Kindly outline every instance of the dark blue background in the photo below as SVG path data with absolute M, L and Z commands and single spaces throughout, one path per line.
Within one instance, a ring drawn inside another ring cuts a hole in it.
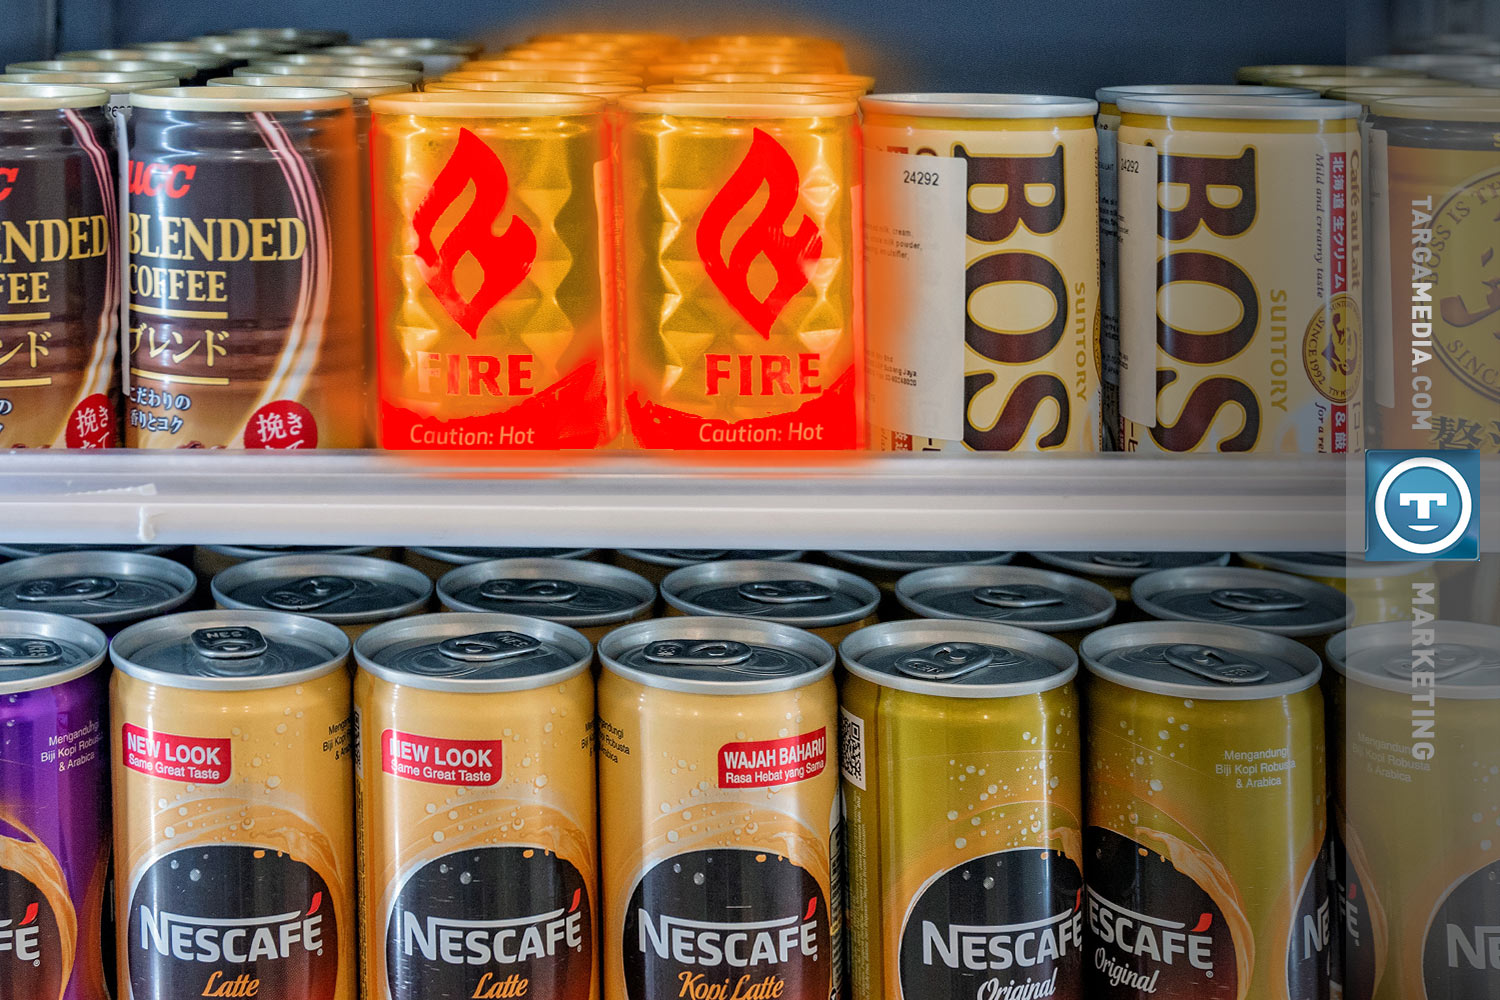
M 1089 93 L 1105 83 L 1174 82 L 1228 82 L 1237 65 L 1266 62 L 1336 62 L 1383 49 L 1388 0 L 996 0 L 986 3 L 933 0 L 725 0 L 565 0 L 544 5 L 529 0 L 91 0 L 0 0 L 5 23 L 0 35 L 0 59 L 39 58 L 50 51 L 129 44 L 133 40 L 171 39 L 240 26 L 296 25 L 341 27 L 357 36 L 410 35 L 482 36 L 500 45 L 548 27 L 656 28 L 686 34 L 723 30 L 808 31 L 843 39 L 859 69 L 875 72 L 883 90 L 910 89 Z

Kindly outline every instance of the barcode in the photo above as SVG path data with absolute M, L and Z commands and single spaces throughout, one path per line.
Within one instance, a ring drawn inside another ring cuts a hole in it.
M 862 719 L 850 713 L 847 709 L 841 708 L 839 728 L 840 766 L 843 777 L 862 791 L 866 789 L 864 740 Z

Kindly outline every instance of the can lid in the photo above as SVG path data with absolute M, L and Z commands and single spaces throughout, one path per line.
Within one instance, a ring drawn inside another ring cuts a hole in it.
M 1429 569 L 1435 564 L 1432 560 L 1417 560 L 1398 562 L 1368 562 L 1359 554 L 1331 552 L 1265 552 L 1239 553 L 1239 558 L 1245 561 L 1255 563 L 1268 569 L 1301 576 L 1352 579 L 1358 578 L 1407 577 Z
M 353 647 L 359 668 L 391 684 L 444 692 L 485 693 L 527 690 L 558 683 L 590 669 L 593 646 L 574 629 L 553 622 L 515 615 L 484 613 L 442 613 L 405 618 L 379 625 L 360 636 Z
M 207 80 L 207 86 L 219 87 L 236 86 L 313 88 L 339 90 L 358 100 L 367 100 L 373 96 L 411 91 L 413 84 L 408 81 L 358 77 L 289 76 L 244 74 Z
M 378 114 L 414 115 L 429 117 L 524 117 L 597 114 L 603 110 L 606 102 L 594 96 L 517 92 L 462 92 L 428 93 L 423 92 L 382 96 L 371 101 L 371 112 Z
M 1229 559 L 1229 553 L 1181 552 L 1098 551 L 1094 552 L 1031 552 L 1033 558 L 1047 565 L 1073 572 L 1108 578 L 1131 579 L 1160 570 L 1189 566 L 1212 565 L 1226 565 Z
M 1416 646 L 1411 622 L 1405 620 L 1357 626 L 1331 637 L 1325 649 L 1329 665 L 1347 680 L 1410 697 L 1414 690 L 1413 675 L 1419 665 L 1435 674 L 1431 688 L 1438 697 L 1459 700 L 1500 700 L 1500 626 L 1463 621 L 1439 620 L 1426 625 L 1434 640 L 1430 646 Z
M 1391 70 L 1387 68 L 1368 66 L 1353 66 L 1334 64 L 1268 64 L 1242 67 L 1237 71 L 1236 79 L 1242 82 L 1258 82 L 1277 77 L 1344 75 L 1349 76 L 1386 76 L 1391 74 Z M 1420 73 L 1413 73 L 1415 77 Z
M 857 112 L 857 103 L 851 99 L 817 95 L 757 93 L 644 93 L 627 95 L 619 99 L 619 106 L 628 113 L 731 119 L 853 117 Z
M 182 111 L 238 113 L 251 112 L 297 112 L 331 110 L 352 107 L 352 98 L 346 93 L 334 90 L 309 88 L 231 87 L 212 87 L 203 86 L 153 89 L 131 94 L 130 103 L 133 108 Z
M 945 118 L 1026 119 L 1094 116 L 1098 110 L 1098 103 L 1091 99 L 1065 96 L 1014 94 L 960 93 L 882 93 L 863 97 L 859 105 L 865 114 L 881 114 Z
M 1215 700 L 1252 700 L 1288 696 L 1315 686 L 1323 670 L 1318 655 L 1296 640 L 1254 629 L 1212 623 L 1152 621 L 1110 626 L 1088 635 L 1080 645 L 1080 655 L 1089 673 L 1127 688 L 1175 697 Z
M 1371 114 L 1377 117 L 1449 122 L 1500 123 L 1500 96 L 1487 93 L 1477 93 L 1472 96 L 1463 95 L 1426 97 L 1397 96 L 1375 102 L 1370 108 Z
M 881 594 L 874 585 L 846 571 L 804 563 L 754 560 L 728 560 L 694 565 L 675 570 L 662 581 L 662 597 L 670 606 L 689 615 L 729 616 L 759 619 L 806 628 L 830 627 L 855 622 L 875 612 Z
M 783 73 L 745 72 L 741 71 L 701 74 L 689 80 L 681 80 L 677 82 L 692 82 L 699 80 L 706 82 L 744 83 L 753 82 L 769 82 L 810 83 L 841 88 L 857 89 L 866 92 L 872 89 L 875 83 L 875 77 L 860 74 L 833 72 L 799 72 Z
M 169 545 L 118 545 L 62 544 L 11 544 L 0 544 L 0 557 L 16 559 L 63 552 L 106 551 L 117 551 L 136 552 L 153 555 L 165 555 L 181 547 Z
M 1090 581 L 1048 570 L 1002 565 L 943 566 L 907 574 L 896 583 L 895 594 L 902 606 L 920 617 L 942 619 L 969 619 L 1007 623 L 1047 633 L 1096 628 L 1110 622 L 1116 611 L 1117 601 L 1108 590 Z
M 90 673 L 102 664 L 107 646 L 105 635 L 95 626 L 64 615 L 31 611 L 0 610 L 0 695 L 11 695 L 64 683 Z
M 0 111 L 26 111 L 98 107 L 108 103 L 109 94 L 105 90 L 81 86 L 10 83 L 0 83 Z
M 46 84 L 79 85 L 104 88 L 111 93 L 127 93 L 175 86 L 178 81 L 178 77 L 150 72 L 60 72 L 24 72 L 0 74 L 0 83 L 21 84 Z
M 1117 104 L 1120 99 L 1140 96 L 1197 98 L 1234 97 L 1269 97 L 1281 99 L 1316 99 L 1319 95 L 1317 90 L 1304 87 L 1251 84 L 1164 84 L 1160 85 L 1119 85 L 1099 88 L 1095 95 L 1099 104 Z
M 158 556 L 116 551 L 84 551 L 31 557 L 0 565 L 0 608 L 58 613 L 100 625 L 131 621 L 171 612 L 186 602 L 196 590 L 196 579 L 192 571 L 179 563 Z
M 377 80 L 396 80 L 415 85 L 423 79 L 422 71 L 403 69 L 398 67 L 384 66 L 379 67 L 337 64 L 313 66 L 252 61 L 248 65 L 235 69 L 232 75 L 236 77 L 249 75 L 295 77 L 314 72 Z
M 655 604 L 656 588 L 643 577 L 624 569 L 583 560 L 514 558 L 471 563 L 450 571 L 439 580 L 437 590 L 444 607 L 454 611 L 475 612 L 496 612 L 535 617 L 576 627 L 594 627 L 626 622 L 645 614 Z
M 331 54 L 316 52 L 301 52 L 265 56 L 260 62 L 305 66 L 313 65 L 364 66 L 386 67 L 397 69 L 421 71 L 424 66 L 420 60 L 396 55 L 382 54 Z
M 551 82 L 606 85 L 640 89 L 643 85 L 643 79 L 637 75 L 617 72 L 532 70 L 460 70 L 445 74 L 437 81 L 447 84 L 481 82 Z
M 1240 567 L 1189 567 L 1161 571 L 1140 577 L 1132 584 L 1131 599 L 1139 610 L 1158 619 L 1240 625 L 1291 637 L 1327 635 L 1346 627 L 1352 616 L 1352 602 L 1345 593 L 1322 583 L 1295 575 Z
M 1220 101 L 1184 101 L 1158 97 L 1122 98 L 1118 105 L 1122 114 L 1136 114 L 1187 119 L 1266 120 L 1291 121 L 1320 121 L 1358 119 L 1363 111 L 1359 105 L 1348 102 L 1325 100 L 1303 100 L 1295 101 L 1277 100 L 1254 102 L 1237 98 L 1226 98 Z
M 830 559 L 848 566 L 901 573 L 943 566 L 966 565 L 995 565 L 1008 563 L 1014 558 L 1015 552 L 979 551 L 910 550 L 894 551 L 845 550 L 829 550 L 823 554 Z
M 349 555 L 366 555 L 374 552 L 374 546 L 254 546 L 218 545 L 205 547 L 208 551 L 224 556 L 240 560 L 249 560 L 296 554 Z
M 548 82 L 532 80 L 458 80 L 442 79 L 425 83 L 423 91 L 431 93 L 470 92 L 476 91 L 501 93 L 530 92 L 570 94 L 581 94 L 609 100 L 625 94 L 638 92 L 641 88 L 635 85 L 565 82 Z
M 830 675 L 836 657 L 832 645 L 802 629 L 773 622 L 721 617 L 672 617 L 625 625 L 607 634 L 597 647 L 604 669 L 645 686 L 678 692 L 723 695 L 749 695 L 794 690 Z
M 347 32 L 336 29 L 292 27 L 249 27 L 232 29 L 230 34 L 236 36 L 284 41 L 307 46 L 316 46 L 338 44 L 347 41 L 349 37 Z
M 302 554 L 243 561 L 220 572 L 210 581 L 214 600 L 224 608 L 273 610 L 305 615 L 338 625 L 380 622 L 424 610 L 432 596 L 432 583 L 424 573 L 398 563 L 366 556 Z
M 300 47 L 298 42 L 261 36 L 257 37 L 248 37 L 243 35 L 218 33 L 197 36 L 191 41 L 213 51 L 220 51 L 226 48 L 234 48 L 240 50 L 253 50 L 261 52 L 290 52 Z
M 140 60 L 88 59 L 58 59 L 7 63 L 5 71 L 9 73 L 40 72 L 145 72 L 155 76 L 190 77 L 196 73 L 196 67 L 183 62 L 163 58 Z
M 1365 60 L 1366 66 L 1407 71 L 1412 73 L 1427 74 L 1439 69 L 1463 67 L 1483 67 L 1494 63 L 1495 58 L 1491 55 L 1457 52 L 1411 52 L 1379 55 Z
M 807 554 L 803 551 L 787 550 L 710 549 L 675 549 L 655 550 L 619 549 L 618 554 L 649 565 L 677 568 L 724 560 L 748 560 L 790 562 L 799 561 Z
M 408 552 L 434 561 L 455 565 L 463 565 L 500 559 L 588 559 L 598 551 L 590 548 L 574 548 L 518 547 L 514 548 L 494 547 L 420 547 L 408 548 Z
M 918 620 L 881 623 L 854 632 L 840 643 L 840 657 L 848 672 L 879 685 L 918 694 L 959 698 L 1001 698 L 1036 694 L 1064 685 L 1077 675 L 1078 657 L 1065 643 L 1027 628 L 982 621 L 934 621 Z
M 111 654 L 116 669 L 147 682 L 178 688 L 227 691 L 268 689 L 308 682 L 343 668 L 351 643 L 339 627 L 309 617 L 274 611 L 217 610 L 179 613 L 145 621 L 122 630 L 111 643 Z
M 1402 84 L 1360 85 L 1333 88 L 1327 91 L 1327 96 L 1331 99 L 1354 101 L 1368 107 L 1383 99 L 1397 97 L 1467 96 L 1500 94 L 1500 90 L 1481 89 L 1468 84 L 1438 80 L 1419 81 Z
M 58 53 L 56 59 L 85 59 L 111 61 L 122 60 L 181 63 L 199 71 L 227 66 L 231 60 L 221 55 L 195 47 L 188 43 L 180 43 L 182 47 L 174 48 L 172 43 L 143 43 L 129 48 L 84 50 Z M 163 53 L 170 53 L 170 58 L 165 57 Z
M 1427 78 L 1398 75 L 1376 77 L 1340 75 L 1304 76 L 1285 78 L 1277 78 L 1278 82 L 1284 81 L 1316 89 L 1323 93 L 1354 85 L 1368 84 L 1377 85 L 1392 85 L 1428 82 Z
M 360 46 L 380 49 L 403 48 L 436 53 L 450 53 L 466 55 L 476 55 L 484 48 L 480 44 L 435 37 L 394 37 L 369 39 L 359 42 Z

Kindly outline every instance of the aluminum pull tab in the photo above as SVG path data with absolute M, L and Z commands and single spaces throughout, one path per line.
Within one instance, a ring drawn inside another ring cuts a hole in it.
M 440 644 L 438 650 L 441 655 L 449 659 L 472 663 L 492 662 L 533 652 L 541 648 L 541 642 L 537 638 L 512 631 L 494 631 L 447 639 Z
M 570 581 L 547 579 L 511 579 L 493 579 L 482 584 L 479 590 L 479 596 L 487 600 L 511 602 L 542 603 L 562 603 L 575 600 L 581 592 L 578 585 Z
M 1138 552 L 1122 551 L 1124 552 L 1104 552 L 1091 554 L 1090 561 L 1098 565 L 1124 569 L 1148 569 L 1151 565 L 1151 559 L 1145 554 Z
M 265 654 L 269 647 L 263 635 L 255 629 L 242 626 L 224 626 L 194 630 L 191 634 L 191 640 L 198 653 L 205 657 L 217 660 L 234 660 L 255 658 Z
M 1262 666 L 1237 658 L 1235 654 L 1217 648 L 1195 644 L 1177 644 L 1167 648 L 1163 655 L 1167 663 L 1207 680 L 1225 684 L 1252 684 L 1269 678 L 1269 671 Z
M 318 575 L 300 579 L 267 593 L 263 599 L 266 605 L 279 610 L 294 612 L 304 612 L 322 608 L 353 595 L 357 588 L 357 582 L 350 578 L 333 575 Z
M 741 584 L 737 588 L 739 595 L 747 600 L 765 604 L 783 605 L 808 603 L 829 600 L 834 593 L 827 586 L 808 580 L 789 579 L 785 580 L 753 581 Z
M 897 658 L 894 665 L 899 671 L 909 676 L 926 680 L 939 681 L 953 680 L 993 663 L 995 658 L 991 650 L 980 644 L 967 642 L 949 642 L 935 644 Z
M 57 662 L 62 658 L 62 649 L 57 643 L 44 639 L 20 637 L 0 637 L 0 667 L 18 667 L 41 666 Z
M 976 602 L 1000 608 L 1019 610 L 1060 605 L 1064 600 L 1058 592 L 1046 587 L 1032 584 L 1012 584 L 976 588 L 971 594 Z
M 647 645 L 643 652 L 645 659 L 653 663 L 695 666 L 732 666 L 747 663 L 752 657 L 752 648 L 738 641 L 722 640 L 658 640 Z
M 118 590 L 119 582 L 111 577 L 93 576 L 43 578 L 25 582 L 17 588 L 16 597 L 19 601 L 34 603 L 68 602 L 104 599 L 112 595 Z
M 1267 613 L 1293 611 L 1306 607 L 1308 603 L 1306 599 L 1290 592 L 1275 588 L 1252 587 L 1219 589 L 1211 592 L 1210 597 L 1214 603 L 1226 609 L 1250 613 Z
M 1488 661 L 1480 650 L 1466 644 L 1452 643 L 1436 643 L 1432 649 L 1433 672 L 1436 679 L 1446 681 L 1475 670 L 1488 668 L 1494 665 L 1494 653 Z M 1410 680 L 1415 665 L 1409 653 L 1405 656 L 1394 656 L 1386 662 L 1385 673 L 1406 680 Z

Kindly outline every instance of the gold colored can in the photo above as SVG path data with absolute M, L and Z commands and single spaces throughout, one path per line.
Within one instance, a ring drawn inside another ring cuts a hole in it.
M 902 577 L 895 587 L 895 597 L 908 614 L 923 619 L 960 619 L 984 621 L 1048 634 L 1075 649 L 1089 632 L 1109 624 L 1116 616 L 1117 600 L 1101 585 L 1057 571 L 1018 566 L 983 564 L 945 566 L 916 571 Z
M 881 593 L 872 583 L 844 570 L 807 563 L 766 560 L 722 560 L 681 568 L 667 575 L 661 583 L 661 595 L 669 615 L 741 617 L 806 629 L 834 645 L 856 630 L 876 623 Z
M 577 631 L 535 619 L 493 614 L 446 614 L 410 618 L 371 629 L 357 642 L 355 695 L 360 883 L 361 970 L 366 1000 L 428 1000 L 439 997 L 540 997 L 581 1000 L 598 998 L 598 898 L 592 647 Z
M 1084 850 L 1090 948 L 1084 991 L 1091 1000 L 1143 1000 L 1151 995 L 1233 1000 L 1240 998 L 1303 998 L 1321 996 L 1332 970 L 1332 921 L 1327 886 L 1327 811 L 1320 657 L 1295 640 L 1234 626 L 1177 622 L 1144 622 L 1108 627 L 1086 638 L 1079 652 L 1090 674 L 1084 686 L 1087 810 Z
M 1102 440 L 1097 138 L 1092 100 L 1024 95 L 879 95 L 862 99 L 866 194 L 871 444 L 881 451 L 1100 451 Z
M 295 997 L 307 1000 L 355 1000 L 359 995 L 356 971 L 354 793 L 347 637 L 336 626 L 277 612 L 207 611 L 166 616 L 132 626 L 113 639 L 111 701 L 114 780 L 116 899 L 119 984 L 123 1000 L 201 997 Z
M 1342 975 L 1334 980 L 1344 997 L 1395 1000 L 1417 997 L 1483 997 L 1500 975 L 1493 914 L 1500 899 L 1496 873 L 1500 871 L 1500 782 L 1500 730 L 1494 725 L 1500 696 L 1500 631 L 1494 625 L 1419 617 L 1416 628 L 1411 620 L 1358 627 L 1336 636 L 1328 645 L 1330 750 L 1334 760 L 1335 886 L 1343 948 Z
M 612 100 L 623 95 L 640 92 L 639 86 L 618 83 L 554 82 L 527 80 L 475 80 L 446 78 L 425 84 L 424 93 L 486 92 L 491 93 L 529 93 L 576 94 Z
M 847 844 L 849 995 L 855 1000 L 1024 996 L 1082 997 L 1084 969 L 1083 792 L 1075 652 L 1056 640 L 1019 627 L 972 621 L 910 621 L 878 625 L 853 634 L 841 644 L 840 743 Z
M 784 93 L 834 97 L 857 101 L 864 91 L 821 84 L 770 81 L 749 83 L 733 83 L 702 81 L 689 81 L 653 85 L 645 89 L 647 93 L 737 93 L 744 94 L 767 93 Z
M 525 82 L 593 83 L 603 85 L 631 86 L 638 89 L 643 85 L 640 76 L 612 71 L 574 70 L 556 70 L 524 67 L 512 70 L 464 70 L 446 74 L 437 81 L 441 83 L 518 81 Z
M 271 610 L 303 615 L 339 626 L 352 641 L 380 623 L 424 613 L 432 600 L 433 585 L 424 573 L 396 562 L 359 555 L 293 554 L 246 561 L 219 572 L 211 581 L 211 589 L 217 608 Z
M 438 581 L 437 592 L 443 609 L 450 612 L 499 613 L 536 618 L 572 627 L 594 643 L 618 626 L 651 617 L 656 603 L 657 587 L 635 573 L 614 566 L 582 560 L 535 558 L 510 558 L 473 563 L 453 569 Z
M 863 363 L 860 354 L 859 166 L 853 101 L 809 95 L 672 93 L 623 96 L 620 156 L 624 267 L 625 408 L 631 439 L 642 448 L 739 450 L 756 449 L 848 449 L 862 440 Z
M 1361 299 L 1363 283 L 1364 224 L 1361 209 L 1364 169 L 1357 125 L 1358 105 L 1330 101 L 1192 102 L 1137 98 L 1120 100 L 1122 119 L 1118 142 L 1121 440 L 1124 451 L 1161 452 L 1349 453 L 1363 447 Z
M 403 551 L 403 560 L 407 565 L 420 570 L 435 582 L 454 568 L 497 559 L 595 559 L 598 551 L 590 548 L 535 548 L 455 547 L 409 547 Z
M 396 95 L 372 99 L 378 349 L 381 445 L 391 449 L 541 449 L 598 447 L 616 436 L 611 238 L 612 196 L 603 100 L 583 95 L 446 93 Z
M 1435 602 L 1439 581 L 1434 562 L 1428 560 L 1388 563 L 1370 563 L 1356 554 L 1313 552 L 1276 552 L 1272 553 L 1238 553 L 1238 558 L 1249 566 L 1299 576 L 1344 592 L 1353 601 L 1353 626 L 1409 619 L 1414 585 L 1430 582 Z
M 598 647 L 604 670 L 599 683 L 600 824 L 602 830 L 603 1000 L 711 995 L 819 1000 L 838 998 L 843 972 L 841 842 L 836 736 L 837 694 L 832 677 L 834 649 L 808 632 L 767 622 L 720 618 L 675 618 L 636 623 L 613 631 Z

